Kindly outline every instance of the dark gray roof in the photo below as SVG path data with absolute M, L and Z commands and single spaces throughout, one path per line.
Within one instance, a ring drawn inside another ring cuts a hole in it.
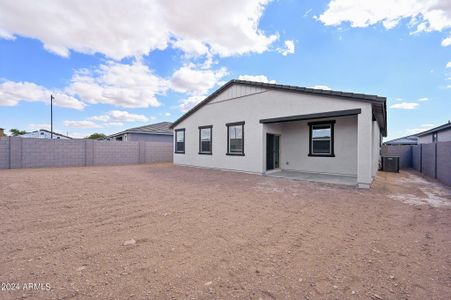
M 418 137 L 414 135 L 410 135 L 412 136 L 407 136 L 394 139 L 385 142 L 382 144 L 389 145 L 417 145 L 418 141 Z
M 296 86 L 275 84 L 233 79 L 228 82 L 206 98 L 174 122 L 170 128 L 173 128 L 200 108 L 233 84 L 239 84 L 260 87 L 270 89 L 274 89 L 294 92 L 312 94 L 323 96 L 329 96 L 354 100 L 369 102 L 373 104 L 373 113 L 381 129 L 382 133 L 385 137 L 387 133 L 386 106 L 386 98 L 375 95 L 347 92 L 328 90 L 309 88 Z
M 449 128 L 451 128 L 451 121 L 448 121 L 448 122 L 444 124 L 434 128 L 421 132 L 415 135 L 418 136 L 422 136 L 436 132 L 448 129 Z
M 143 126 L 127 129 L 121 132 L 110 135 L 108 138 L 127 133 L 149 134 L 162 135 L 173 135 L 173 132 L 171 128 L 170 128 L 172 124 L 171 122 L 161 122 L 159 123 L 151 124 Z
M 264 119 L 260 119 L 260 123 L 264 123 L 268 124 L 273 123 L 279 123 L 297 121 L 306 120 L 319 119 L 335 117 L 339 117 L 357 115 L 361 113 L 361 109 L 351 109 L 349 110 L 331 111 L 320 113 L 308 114 L 300 115 L 296 115 L 284 117 L 280 117 Z

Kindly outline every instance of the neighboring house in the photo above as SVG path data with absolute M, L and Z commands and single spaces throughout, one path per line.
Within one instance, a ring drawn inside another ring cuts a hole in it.
M 0 138 L 6 136 L 4 132 L 4 128 L 0 128 Z
M 382 144 L 386 145 L 417 145 L 418 143 L 418 137 L 415 135 L 409 135 L 411 136 L 407 136 L 394 139 L 387 141 Z
M 26 138 L 34 138 L 51 139 L 51 131 L 44 129 L 40 129 L 35 131 L 23 134 L 24 135 L 19 135 L 19 137 Z M 72 139 L 71 137 L 54 132 L 53 133 L 53 139 Z
M 417 137 L 418 135 L 418 143 L 421 144 L 437 142 L 440 142 L 451 141 L 451 121 L 448 121 L 448 122 L 444 124 L 426 131 L 416 134 Z
M 238 80 L 231 80 L 181 117 L 170 127 L 174 129 L 175 148 L 174 163 L 178 165 L 184 165 L 233 170 L 263 174 L 279 170 L 347 177 L 360 187 L 368 188 L 377 172 L 380 156 L 381 136 L 387 136 L 386 98 L 372 95 L 359 94 Z
M 173 131 L 169 127 L 173 124 L 170 122 L 159 122 L 161 123 L 152 124 L 144 126 L 132 128 L 126 130 L 109 136 L 106 138 L 107 140 L 124 141 L 151 141 L 173 143 Z

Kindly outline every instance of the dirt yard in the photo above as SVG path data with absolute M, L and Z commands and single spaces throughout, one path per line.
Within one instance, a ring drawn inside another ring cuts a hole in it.
M 358 190 L 353 188 L 237 173 L 156 164 L 132 166 L 13 170 L 0 170 L 0 232 L 0 279 L 3 289 L 12 289 L 11 283 L 18 284 L 18 290 L 0 291 L 0 299 L 236 299 L 449 299 L 451 292 L 451 191 L 437 183 L 428 181 L 411 172 L 398 174 L 380 173 L 371 190 Z

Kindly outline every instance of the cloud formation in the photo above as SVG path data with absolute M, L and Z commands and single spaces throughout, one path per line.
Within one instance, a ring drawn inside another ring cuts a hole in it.
M 390 106 L 390 108 L 396 109 L 400 109 L 409 110 L 416 109 L 419 105 L 419 103 L 411 102 L 400 102 L 402 103 L 397 103 Z
M 327 26 L 338 26 L 348 21 L 352 27 L 366 27 L 380 23 L 387 29 L 393 29 L 403 19 L 410 19 L 409 26 L 415 29 L 416 32 L 422 32 L 441 31 L 451 27 L 451 3 L 447 0 L 402 0 L 398 1 L 386 0 L 369 0 L 365 1 L 355 0 L 331 0 L 326 10 L 317 19 Z
M 285 40 L 284 43 L 284 47 L 282 48 L 278 48 L 277 51 L 284 56 L 286 56 L 290 54 L 294 54 L 295 52 L 295 46 L 294 41 L 290 40 Z
M 65 57 L 70 56 L 70 50 L 88 54 L 101 53 L 112 59 L 119 60 L 128 57 L 135 57 L 145 55 L 156 49 L 164 50 L 174 40 L 176 47 L 188 53 L 205 54 L 207 50 L 214 54 L 225 56 L 239 55 L 247 53 L 263 53 L 278 37 L 277 33 L 268 35 L 258 28 L 259 21 L 269 0 L 251 0 L 243 1 L 237 0 L 209 2 L 201 0 L 184 1 L 168 0 L 104 0 L 90 1 L 88 6 L 84 1 L 72 0 L 44 0 L 38 1 L 16 0 L 14 1 L 0 1 L 0 38 L 11 39 L 16 35 L 38 39 L 42 42 L 46 50 Z M 202 16 L 201 22 L 197 16 Z
M 268 76 L 262 75 L 240 75 L 238 78 L 238 79 L 243 80 L 253 81 L 267 83 L 276 83 L 276 80 L 271 80 L 266 77 Z
M 311 87 L 311 88 L 315 89 L 330 90 L 332 89 L 328 86 L 326 85 L 316 85 Z
M 167 81 L 153 74 L 149 67 L 138 60 L 136 60 L 130 64 L 125 64 L 109 61 L 93 70 L 78 70 L 72 78 L 70 84 L 65 90 L 70 94 L 76 96 L 88 104 L 108 104 L 128 108 L 132 108 L 159 107 L 160 103 L 157 98 L 158 94 L 164 94 L 169 87 Z
M 88 119 L 92 121 L 107 122 L 144 122 L 149 120 L 146 116 L 137 114 L 133 114 L 126 111 L 114 110 L 106 113 L 102 115 L 94 116 L 93 116 Z
M 50 96 L 51 94 L 55 95 L 54 104 L 56 106 L 81 110 L 87 105 L 61 90 L 51 90 L 31 82 L 22 82 L 6 81 L 1 83 L 0 84 L 0 106 L 16 106 L 20 101 L 37 102 L 42 102 L 50 105 Z
M 223 67 L 215 70 L 209 69 L 202 69 L 198 67 L 193 64 L 189 64 L 183 66 L 174 72 L 171 79 L 171 88 L 175 91 L 181 93 L 186 93 L 192 95 L 204 95 L 212 88 L 218 85 L 218 84 L 224 76 L 228 75 L 227 69 Z

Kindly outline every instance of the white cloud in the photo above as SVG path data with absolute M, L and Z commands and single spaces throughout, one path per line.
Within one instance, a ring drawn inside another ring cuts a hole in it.
M 64 121 L 64 125 L 67 127 L 82 128 L 100 128 L 109 127 L 122 126 L 125 124 L 122 122 L 144 122 L 149 120 L 146 116 L 137 114 L 133 114 L 126 111 L 113 110 L 108 112 L 104 114 L 90 117 L 86 120 L 80 120 L 76 121 L 68 120 Z
M 192 64 L 182 66 L 180 69 L 179 69 L 174 72 L 171 79 L 171 88 L 176 91 L 182 93 L 187 93 L 193 95 L 205 95 L 209 90 L 217 85 L 223 77 L 229 73 L 225 67 L 216 70 L 206 69 L 200 69 Z
M 317 17 L 321 22 L 328 26 L 337 26 L 345 22 L 349 22 L 352 27 L 365 27 L 380 23 L 387 29 L 395 28 L 402 19 L 410 19 L 409 26 L 415 27 L 417 32 L 441 31 L 451 26 L 451 6 L 449 0 L 402 0 L 398 1 L 388 0 L 375 0 L 371 1 L 351 0 L 333 0 L 329 2 L 327 10 Z
M 420 102 L 424 102 L 429 100 L 429 98 L 425 97 L 423 97 L 417 100 Z
M 149 120 L 146 116 L 137 114 L 133 114 L 126 111 L 113 110 L 103 115 L 94 116 L 89 118 L 89 120 L 93 121 L 102 122 L 107 122 L 111 123 L 118 122 L 144 122 Z
M 106 127 L 111 127 L 122 126 L 125 124 L 121 122 L 106 122 L 108 123 L 104 123 L 105 128 Z
M 397 109 L 403 109 L 407 110 L 416 109 L 419 105 L 418 103 L 412 102 L 400 102 L 402 103 L 397 103 L 390 106 L 390 108 Z
M 446 68 L 451 68 L 451 61 L 449 61 L 446 66 Z
M 85 102 L 91 104 L 109 104 L 129 108 L 159 107 L 160 103 L 157 99 L 156 95 L 165 93 L 169 86 L 166 81 L 153 74 L 149 67 L 137 59 L 131 64 L 123 64 L 110 61 L 101 65 L 96 69 L 92 71 L 84 69 L 79 71 L 72 77 L 70 86 L 67 87 L 67 92 L 78 97 Z
M 68 127 L 77 128 L 101 128 L 101 126 L 92 121 L 87 120 L 75 121 L 67 120 L 63 122 L 64 126 Z
M 146 1 L 140 0 L 123 1 L 119 0 L 90 1 L 88 5 L 80 0 L 42 0 L 38 1 L 17 0 L 0 2 L 0 37 L 11 39 L 18 35 L 37 39 L 43 42 L 45 49 L 62 56 L 68 56 L 71 50 L 87 54 L 100 53 L 116 60 L 144 55 L 155 49 L 165 49 L 170 43 L 171 39 L 182 40 L 175 46 L 192 53 L 202 53 L 207 46 L 212 53 L 222 56 L 238 55 L 252 52 L 259 53 L 265 52 L 278 37 L 277 33 L 268 35 L 258 28 L 260 19 L 269 0 L 250 0 L 244 1 L 236 0 L 211 2 L 200 0 L 187 1 L 161 0 Z M 186 41 L 193 41 L 189 46 Z
M 412 128 L 406 129 L 406 133 L 409 134 L 413 134 L 428 130 L 433 128 L 436 126 L 433 124 L 422 124 L 420 127 L 416 128 Z
M 51 125 L 48 123 L 44 123 L 38 124 L 34 123 L 30 123 L 29 125 L 28 123 L 28 128 L 33 131 L 35 130 L 44 129 L 49 130 L 51 129 Z
M 54 105 L 67 108 L 79 109 L 80 110 L 87 106 L 82 102 L 62 91 L 56 90 L 50 90 L 34 83 L 26 82 L 20 82 L 6 81 L 0 84 L 0 105 L 9 106 L 16 106 L 20 101 L 37 102 L 42 102 L 50 104 L 50 95 L 53 94 L 55 98 L 54 101 Z
M 286 56 L 290 54 L 294 54 L 295 52 L 295 46 L 294 41 L 290 40 L 285 40 L 284 43 L 285 48 L 279 48 L 276 50 L 284 56 Z
M 205 44 L 198 40 L 192 39 L 188 39 L 190 40 L 184 39 L 186 40 L 178 40 L 173 42 L 173 47 L 182 50 L 186 55 L 191 56 L 198 56 L 205 55 L 209 53 L 209 49 Z
M 186 112 L 188 111 L 200 102 L 206 98 L 206 96 L 202 95 L 194 95 L 182 100 L 179 105 L 179 107 L 182 112 Z
M 164 112 L 164 116 L 168 117 L 172 115 L 171 114 L 170 112 L 166 112 L 165 114 Z
M 444 47 L 450 46 L 451 44 L 451 36 L 449 37 L 448 37 L 442 40 L 441 45 Z
M 254 81 L 258 82 L 269 83 L 277 83 L 275 82 L 277 81 L 268 79 L 265 75 L 241 75 L 237 78 L 240 80 Z
M 331 90 L 331 88 L 325 85 L 317 85 L 310 87 L 314 89 L 330 90 Z

